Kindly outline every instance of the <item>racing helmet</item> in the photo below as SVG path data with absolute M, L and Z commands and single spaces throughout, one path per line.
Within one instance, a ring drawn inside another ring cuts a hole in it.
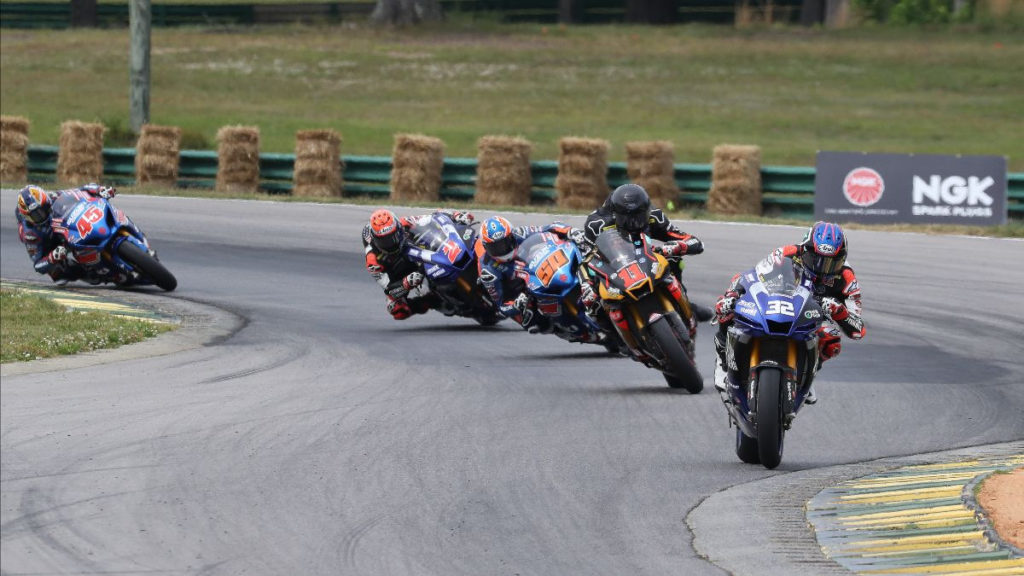
M 485 221 L 481 227 L 481 242 L 487 254 L 497 262 L 506 262 L 514 258 L 518 244 L 511 225 L 506 218 L 499 216 L 493 216 Z
M 610 206 L 615 218 L 616 228 L 633 234 L 643 231 L 649 222 L 651 207 L 650 198 L 644 188 L 636 184 L 631 183 L 620 186 L 613 191 L 610 197 Z
M 841 271 L 846 261 L 848 244 L 842 229 L 838 224 L 828 222 L 818 221 L 810 228 L 801 244 L 801 252 L 799 258 L 800 265 L 817 278 L 825 278 L 838 275 Z
M 38 186 L 32 185 L 28 185 L 19 191 L 17 206 L 17 210 L 25 220 L 34 226 L 38 226 L 42 224 L 46 223 L 52 212 L 52 204 L 50 196 L 45 190 Z
M 405 231 L 399 220 L 392 211 L 385 209 L 379 209 L 371 214 L 370 219 L 371 241 L 374 246 L 381 251 L 388 254 L 396 253 L 402 248 L 405 238 Z

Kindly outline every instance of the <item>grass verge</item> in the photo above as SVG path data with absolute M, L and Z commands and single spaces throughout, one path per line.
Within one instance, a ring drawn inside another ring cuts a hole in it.
M 0 323 L 3 327 L 0 351 L 0 363 L 25 361 L 116 347 L 141 341 L 173 329 L 172 325 L 125 318 L 102 312 L 70 310 L 45 297 L 26 293 L 13 288 L 3 287 L 0 291 Z

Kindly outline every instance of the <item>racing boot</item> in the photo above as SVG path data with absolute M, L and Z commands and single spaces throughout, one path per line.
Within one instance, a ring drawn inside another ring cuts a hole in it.
M 728 405 L 733 402 L 727 389 L 727 379 L 728 373 L 726 367 L 724 334 L 717 332 L 714 339 L 717 360 L 715 366 L 714 385 L 724 403 Z
M 812 405 L 817 403 L 817 398 L 814 389 L 813 382 L 809 387 L 804 400 L 804 404 Z

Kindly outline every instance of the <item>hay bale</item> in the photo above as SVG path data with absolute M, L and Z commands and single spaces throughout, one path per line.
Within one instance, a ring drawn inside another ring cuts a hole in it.
M 342 163 L 340 158 L 341 136 L 333 130 L 309 130 L 296 132 L 295 160 L 292 195 L 304 197 L 340 197 L 342 193 Z
M 259 154 L 260 136 L 258 127 L 234 126 L 224 126 L 217 131 L 218 149 L 218 169 L 215 189 L 220 192 L 235 193 L 257 193 L 259 188 Z
M 747 214 L 762 215 L 761 152 L 759 146 L 731 145 L 721 145 L 714 147 L 712 169 L 712 187 L 708 194 L 707 208 L 711 213 L 730 214 Z
M 571 209 L 595 209 L 603 203 L 610 191 L 607 180 L 609 142 L 601 139 L 566 137 L 559 140 L 559 165 L 555 185 L 558 195 L 558 207 Z
M 142 128 L 136 147 L 135 167 L 136 177 L 136 184 L 141 185 L 150 184 L 173 187 L 177 184 L 180 162 L 180 155 L 181 129 L 177 127 L 144 124 Z
M 396 134 L 393 154 L 393 166 L 391 174 L 391 201 L 438 201 L 440 197 L 444 154 L 444 143 L 440 139 L 423 135 L 411 134 Z
M 626 142 L 627 166 L 627 173 L 629 180 L 643 187 L 651 197 L 652 204 L 660 208 L 665 208 L 669 201 L 675 202 L 678 198 L 680 191 L 675 178 L 674 147 L 671 141 L 649 141 L 647 142 Z
M 26 118 L 15 116 L 0 116 L 0 182 L 22 183 L 27 181 L 27 153 L 29 142 L 28 133 L 30 126 L 30 121 Z
M 92 182 L 100 182 L 103 178 L 103 141 L 106 127 L 98 123 L 85 123 L 77 121 L 66 121 L 61 124 L 57 169 L 57 181 L 62 184 L 76 186 Z
M 476 203 L 495 205 L 526 205 L 530 203 L 532 188 L 532 176 L 530 163 L 531 143 L 523 138 L 503 136 L 484 136 L 478 140 L 477 175 L 477 187 L 475 197 Z

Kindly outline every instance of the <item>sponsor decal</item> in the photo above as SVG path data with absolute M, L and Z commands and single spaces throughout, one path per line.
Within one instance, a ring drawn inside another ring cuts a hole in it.
M 741 300 L 736 306 L 736 310 L 744 315 L 749 316 L 754 316 L 757 312 L 757 306 L 753 302 L 745 300 Z
M 844 196 L 850 203 L 860 207 L 867 207 L 876 203 L 881 199 L 885 189 L 884 180 L 878 172 L 871 168 L 862 166 L 850 171 L 844 179 L 842 188 Z
M 808 319 L 812 319 L 819 318 L 821 317 L 821 313 L 819 311 L 815 310 L 809 310 L 805 312 L 804 317 Z
M 914 174 L 913 179 L 912 198 L 913 202 L 912 213 L 916 215 L 948 217 L 965 217 L 969 218 L 984 217 L 988 218 L 993 216 L 992 205 L 994 201 L 987 191 L 995 182 L 989 175 L 982 179 L 976 176 L 949 176 L 944 178 L 939 175 L 930 175 L 926 179 Z

